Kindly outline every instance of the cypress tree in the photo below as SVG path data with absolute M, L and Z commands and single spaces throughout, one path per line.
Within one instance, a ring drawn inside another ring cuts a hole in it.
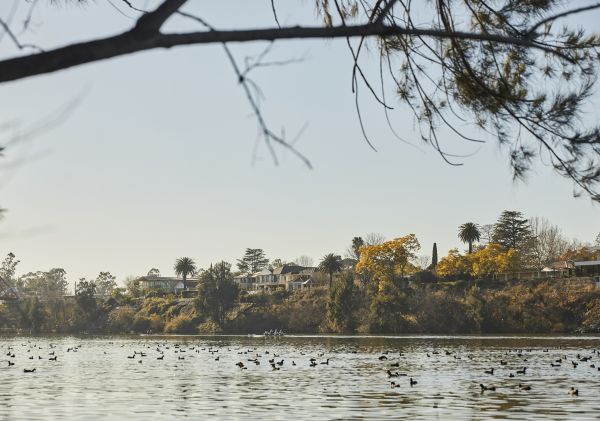
M 437 266 L 438 262 L 438 254 L 437 249 L 437 245 L 434 241 L 432 253 L 432 259 L 431 268 L 433 269 Z

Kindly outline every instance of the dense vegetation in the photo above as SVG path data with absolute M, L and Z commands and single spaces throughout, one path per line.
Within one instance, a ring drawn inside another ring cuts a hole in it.
M 592 282 L 565 280 L 527 282 L 467 281 L 428 283 L 411 283 L 406 286 L 389 283 L 374 295 L 370 295 L 367 288 L 356 286 L 349 276 L 341 276 L 335 281 L 332 289 L 321 287 L 295 293 L 279 292 L 270 294 L 242 295 L 241 302 L 230 309 L 222 318 L 198 299 L 185 299 L 169 296 L 134 299 L 116 294 L 109 299 L 96 299 L 86 293 L 72 297 L 41 300 L 35 297 L 20 301 L 0 304 L 0 325 L 4 330 L 25 332 L 90 333 L 199 333 L 204 332 L 259 333 L 271 329 L 282 329 L 287 332 L 304 333 L 328 332 L 343 333 L 551 333 L 600 332 L 600 292 Z
M 374 235 L 353 238 L 345 259 L 334 253 L 325 254 L 312 276 L 310 288 L 292 292 L 273 286 L 274 290 L 252 291 L 241 290 L 233 275 L 260 270 L 284 263 L 280 258 L 270 263 L 261 249 L 248 249 L 237 265 L 240 272 L 232 272 L 232 264 L 221 261 L 204 270 L 198 269 L 192 257 L 176 259 L 174 269 L 184 280 L 193 275 L 198 280 L 195 295 L 183 297 L 154 290 L 142 290 L 137 279 L 131 277 L 124 288 L 117 288 L 115 277 L 108 272 L 102 272 L 94 279 L 78 279 L 73 296 L 69 296 L 65 270 L 59 268 L 16 276 L 17 258 L 10 252 L 0 267 L 0 276 L 16 289 L 21 299 L 0 304 L 0 328 L 9 331 L 75 333 L 126 333 L 130 332 L 181 333 L 221 332 L 258 333 L 273 329 L 299 333 L 331 332 L 345 333 L 489 333 L 600 332 L 600 291 L 590 277 L 543 279 L 541 267 L 555 260 L 589 260 L 597 257 L 597 248 L 574 241 L 569 244 L 556 227 L 540 219 L 526 220 L 519 212 L 504 211 L 492 229 L 470 222 L 459 226 L 458 238 L 469 246 L 465 254 L 454 248 L 438 262 L 436 244 L 433 248 L 431 261 L 418 255 L 421 246 L 414 233 L 387 241 L 382 236 Z M 524 270 L 536 275 L 527 280 L 517 279 Z M 148 275 L 160 276 L 158 269 L 153 268 Z

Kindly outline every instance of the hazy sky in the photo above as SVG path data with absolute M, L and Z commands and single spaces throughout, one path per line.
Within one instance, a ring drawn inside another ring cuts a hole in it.
M 562 227 L 567 235 L 591 242 L 600 230 L 600 208 L 587 198 L 573 199 L 572 184 L 539 165 L 526 183 L 513 183 L 506 155 L 492 139 L 482 147 L 449 144 L 449 150 L 477 154 L 463 160 L 463 167 L 447 166 L 433 149 L 420 143 L 410 112 L 400 104 L 391 114 L 396 130 L 419 147 L 406 145 L 394 138 L 386 126 L 380 107 L 363 92 L 362 103 L 367 128 L 379 152 L 373 152 L 361 137 L 350 86 L 351 59 L 344 41 L 278 41 L 270 57 L 273 61 L 305 56 L 303 63 L 259 69 L 253 77 L 265 93 L 264 114 L 272 126 L 292 137 L 307 123 L 297 146 L 315 165 L 311 171 L 290 154 L 279 152 L 280 166 L 275 166 L 264 145 L 256 143 L 256 122 L 220 46 L 198 46 L 146 52 L 2 85 L 0 100 L 2 122 L 19 122 L 23 130 L 44 123 L 77 97 L 81 101 L 62 123 L 8 149 L 0 167 L 0 205 L 10 210 L 0 225 L 0 255 L 13 251 L 21 261 L 18 273 L 64 267 L 71 281 L 107 270 L 120 277 L 144 274 L 153 266 L 170 275 L 176 257 L 193 256 L 201 268 L 222 259 L 234 262 L 248 246 L 264 248 L 269 258 L 293 259 L 304 254 L 317 259 L 328 252 L 343 253 L 353 236 L 376 232 L 391 238 L 415 232 L 421 242 L 423 254 L 429 254 L 435 240 L 441 253 L 460 245 L 455 233 L 462 222 L 492 223 L 504 208 L 523 211 L 527 216 L 544 216 Z M 21 38 L 46 48 L 123 31 L 134 23 L 105 0 L 97 0 L 84 7 L 53 7 L 43 0 L 34 15 L 32 29 Z M 273 25 L 269 0 L 192 2 L 189 8 L 220 27 Z M 287 25 L 315 21 L 312 0 L 286 2 L 279 16 Z M 265 47 L 259 43 L 232 47 L 240 61 Z M 2 57 L 18 54 L 5 36 L 0 43 Z M 169 31 L 195 28 L 192 24 L 175 19 L 168 24 Z M 0 3 L 0 16 L 7 17 L 13 2 Z M 19 30 L 25 10 L 24 5 L 12 22 Z M 598 13 L 579 18 L 582 24 L 597 21 Z M 376 53 L 366 51 L 365 60 L 376 62 Z M 5 144 L 13 132 L 3 131 L 0 140 Z M 599 119 L 597 110 L 587 116 L 593 121 Z

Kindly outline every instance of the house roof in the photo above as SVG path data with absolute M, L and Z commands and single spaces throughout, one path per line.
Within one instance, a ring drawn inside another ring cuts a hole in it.
M 290 274 L 302 272 L 301 271 L 306 268 L 296 265 L 284 265 L 279 267 L 278 267 L 273 270 L 273 274 L 276 275 Z
M 574 264 L 576 267 L 587 266 L 600 266 L 600 260 L 595 260 L 591 261 L 586 261 L 574 262 Z

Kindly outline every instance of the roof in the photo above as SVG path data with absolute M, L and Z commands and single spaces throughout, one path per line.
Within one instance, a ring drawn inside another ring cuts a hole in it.
M 574 264 L 576 267 L 585 266 L 600 266 L 600 260 L 595 260 L 591 261 L 586 261 L 574 262 Z
M 558 261 L 550 264 L 545 268 L 543 269 L 552 269 L 556 270 L 561 269 L 566 269 L 573 268 L 574 266 L 572 261 Z M 545 271 L 549 271 L 547 270 L 542 270 Z
M 301 271 L 306 268 L 296 265 L 291 264 L 293 265 L 285 265 L 278 267 L 273 270 L 273 274 L 276 275 L 289 274 L 302 272 Z

